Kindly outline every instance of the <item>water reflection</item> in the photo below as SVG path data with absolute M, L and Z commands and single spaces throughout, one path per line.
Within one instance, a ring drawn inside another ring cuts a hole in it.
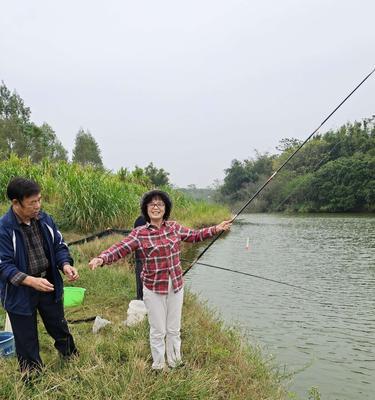
M 202 262 L 250 273 L 308 288 L 319 293 L 310 293 L 291 287 L 197 265 L 186 276 L 190 288 L 219 309 L 229 323 L 237 322 L 246 327 L 250 340 L 265 347 L 267 352 L 275 355 L 279 364 L 286 364 L 288 371 L 299 371 L 294 378 L 291 389 L 304 397 L 311 386 L 319 387 L 324 399 L 374 399 L 375 388 L 375 218 L 370 216 L 298 216 L 258 215 L 244 215 L 225 239 L 218 240 L 204 256 Z M 250 245 L 246 251 L 248 237 Z

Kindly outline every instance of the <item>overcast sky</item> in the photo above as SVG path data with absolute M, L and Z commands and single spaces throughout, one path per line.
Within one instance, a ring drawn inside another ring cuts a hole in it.
M 204 187 L 223 177 L 232 160 L 254 157 L 256 151 L 273 153 L 280 139 L 287 137 L 306 138 L 324 118 L 375 65 L 375 0 L 284 0 L 280 1 L 222 0 L 137 0 L 75 1 L 24 0 L 9 2 L 2 1 L 0 9 L 0 77 L 11 90 L 16 89 L 32 112 L 32 120 L 38 124 L 48 122 L 64 145 L 71 153 L 78 128 L 88 129 L 97 140 L 106 167 L 115 170 L 121 167 L 145 166 L 150 162 L 168 171 L 172 182 L 181 187 L 191 184 Z M 347 122 L 369 117 L 375 113 L 375 79 L 374 75 L 327 124 L 323 132 Z

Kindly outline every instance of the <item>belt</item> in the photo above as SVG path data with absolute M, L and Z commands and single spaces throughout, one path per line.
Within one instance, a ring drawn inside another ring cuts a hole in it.
M 42 273 L 31 275 L 34 277 L 38 277 L 45 278 L 47 275 L 47 271 L 45 271 L 41 272 Z

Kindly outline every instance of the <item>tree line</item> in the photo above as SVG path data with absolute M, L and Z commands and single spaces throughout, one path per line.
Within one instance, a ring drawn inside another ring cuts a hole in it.
M 0 160 L 5 160 L 10 158 L 12 154 L 22 158 L 27 158 L 34 163 L 40 163 L 43 159 L 47 159 L 51 161 L 64 161 L 68 162 L 68 152 L 64 147 L 51 126 L 45 121 L 40 127 L 31 120 L 31 109 L 25 105 L 24 101 L 16 91 L 11 92 L 7 87 L 3 81 L 0 86 Z M 87 166 L 104 169 L 100 147 L 92 134 L 87 130 L 80 128 L 75 138 L 75 143 L 72 155 L 72 162 Z M 162 168 L 156 168 L 151 161 L 145 168 L 136 166 L 134 171 L 130 171 L 126 168 L 122 168 L 117 172 L 123 180 L 128 179 L 134 180 L 138 178 L 141 181 L 149 182 L 153 186 L 159 187 L 170 185 L 169 178 L 169 173 Z
M 307 143 L 271 182 L 256 201 L 250 206 L 248 211 L 265 212 L 280 211 L 303 212 L 375 212 L 375 115 L 360 122 L 348 123 L 335 130 L 331 130 L 323 134 L 317 135 Z M 280 141 L 277 154 L 257 153 L 255 157 L 243 160 L 233 160 L 229 168 L 225 169 L 225 177 L 223 183 L 216 192 L 216 199 L 231 205 L 235 209 L 251 197 L 256 191 L 271 175 L 300 145 L 302 141 L 292 138 L 286 138 Z

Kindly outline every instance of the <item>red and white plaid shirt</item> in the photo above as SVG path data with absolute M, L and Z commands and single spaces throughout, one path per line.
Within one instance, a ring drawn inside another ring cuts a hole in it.
M 212 237 L 217 234 L 215 226 L 198 230 L 193 230 L 183 226 L 173 221 L 164 221 L 160 229 L 148 223 L 149 224 L 133 229 L 129 235 L 122 240 L 101 253 L 99 257 L 103 259 L 103 264 L 110 264 L 124 257 L 134 251 L 139 249 L 139 256 L 143 265 L 143 270 L 141 276 L 144 284 L 148 289 L 160 294 L 168 294 L 169 276 L 173 285 L 174 293 L 178 292 L 183 286 L 182 270 L 180 262 L 180 241 L 196 243 Z

